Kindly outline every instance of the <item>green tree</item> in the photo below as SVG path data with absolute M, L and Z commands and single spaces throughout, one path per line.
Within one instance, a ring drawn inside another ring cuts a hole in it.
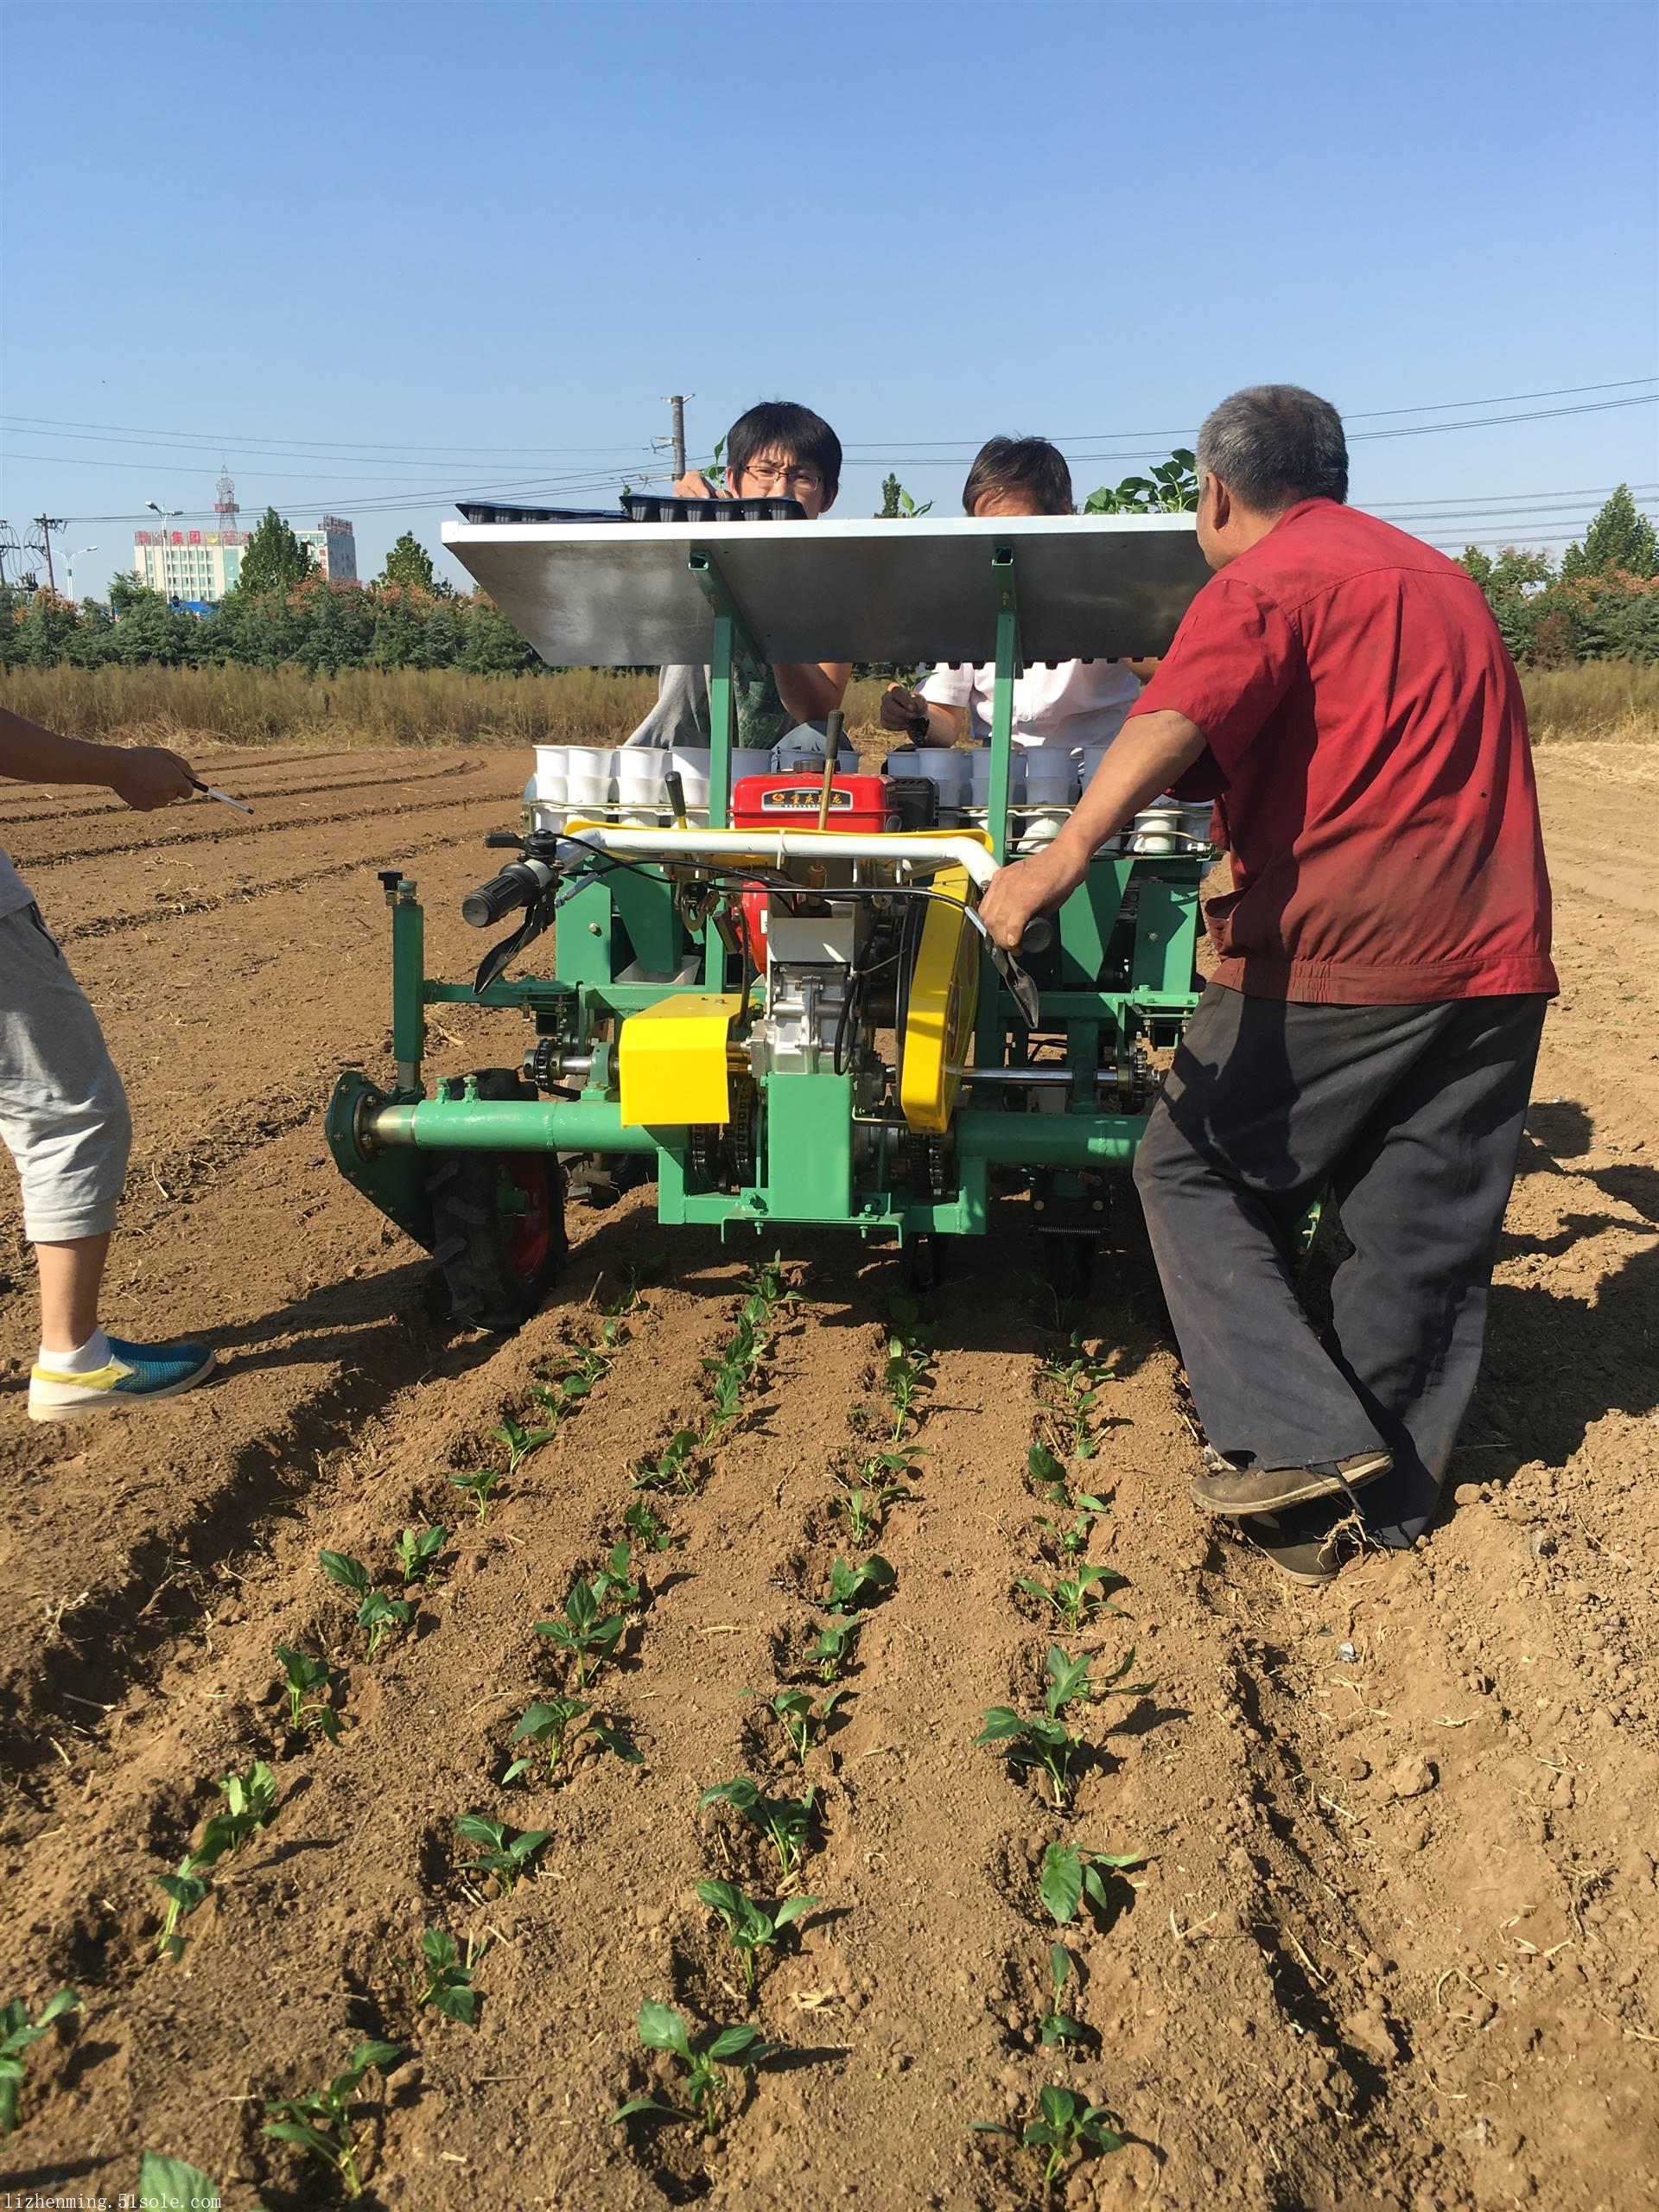
M 430 593 L 435 588 L 432 558 L 412 534 L 405 531 L 390 550 L 382 574 L 376 581 L 379 587 L 392 585 L 413 586 Z
M 929 512 L 933 504 L 931 500 L 918 506 L 894 474 L 889 474 L 884 480 L 882 488 L 883 504 L 875 518 L 917 518 Z
M 486 674 L 517 674 L 536 664 L 536 655 L 524 637 L 482 592 L 474 594 L 467 605 L 461 665 L 474 672 Z
M 1196 512 L 1200 499 L 1194 451 L 1178 448 L 1173 451 L 1168 462 L 1153 467 L 1150 477 L 1128 477 L 1114 488 L 1101 487 L 1090 494 L 1084 503 L 1084 513 L 1146 513 Z
M 244 594 L 286 593 L 299 587 L 313 571 L 308 554 L 289 524 L 269 505 L 264 517 L 250 535 L 242 556 L 237 589 Z
M 1582 546 L 1570 544 L 1563 558 L 1561 574 L 1564 581 L 1585 575 L 1599 575 L 1618 571 L 1646 579 L 1659 572 L 1659 546 L 1653 521 L 1637 512 L 1627 484 L 1619 484 L 1587 529 Z

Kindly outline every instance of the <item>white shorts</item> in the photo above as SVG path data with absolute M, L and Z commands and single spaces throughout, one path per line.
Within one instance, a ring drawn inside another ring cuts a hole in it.
M 129 1158 L 131 1130 L 127 1100 L 93 1011 L 34 905 L 0 916 L 0 1137 L 16 1160 L 22 1185 L 25 1234 L 34 1243 L 69 1242 L 112 1230 Z

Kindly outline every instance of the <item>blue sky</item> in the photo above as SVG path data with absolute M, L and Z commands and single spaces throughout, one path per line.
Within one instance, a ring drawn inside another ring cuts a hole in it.
M 4 8 L 0 514 L 59 513 L 81 594 L 126 565 L 144 500 L 206 511 L 222 457 L 246 510 L 352 516 L 365 574 L 404 527 L 435 543 L 456 491 L 579 485 L 578 503 L 661 469 L 667 392 L 686 391 L 694 452 L 759 396 L 799 397 L 827 415 L 850 450 L 840 512 L 871 512 L 887 466 L 950 512 L 976 443 L 999 429 L 1054 435 L 1071 454 L 1078 493 L 1130 473 L 1241 383 L 1290 378 L 1332 397 L 1356 435 L 1493 415 L 1543 418 L 1353 442 L 1355 499 L 1384 512 L 1449 511 L 1411 524 L 1429 539 L 1560 537 L 1620 479 L 1659 490 L 1659 407 L 1627 404 L 1659 377 L 1659 12 L 1624 0 L 1074 5 L 1034 0 L 543 4 L 80 5 Z

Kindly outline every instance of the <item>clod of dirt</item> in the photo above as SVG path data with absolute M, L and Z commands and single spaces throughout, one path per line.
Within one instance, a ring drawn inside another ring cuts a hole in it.
M 1433 1764 L 1423 1758 L 1407 1756 L 1399 1760 L 1389 1770 L 1386 1777 L 1386 1786 L 1395 1799 L 1408 1800 L 1421 1796 L 1436 1788 L 1439 1779 L 1438 1770 Z
M 1340 2029 L 1346 2042 L 1383 2067 L 1396 2063 L 1401 2056 L 1400 2040 L 1379 2005 L 1367 2005 L 1343 2019 Z

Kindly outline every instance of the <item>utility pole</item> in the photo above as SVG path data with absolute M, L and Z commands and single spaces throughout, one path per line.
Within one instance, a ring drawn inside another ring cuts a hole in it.
M 668 397 L 671 412 L 671 442 L 675 480 L 678 481 L 686 474 L 686 451 L 684 422 L 684 409 L 686 398 L 696 395 L 672 395 Z
M 20 550 L 16 535 L 8 521 L 0 518 L 0 590 L 3 590 L 6 582 L 4 566 L 6 555 Z
M 65 518 L 54 518 L 44 514 L 33 518 L 40 528 L 48 574 L 48 588 L 55 597 L 55 586 L 50 539 L 51 531 L 62 529 L 65 525 Z

